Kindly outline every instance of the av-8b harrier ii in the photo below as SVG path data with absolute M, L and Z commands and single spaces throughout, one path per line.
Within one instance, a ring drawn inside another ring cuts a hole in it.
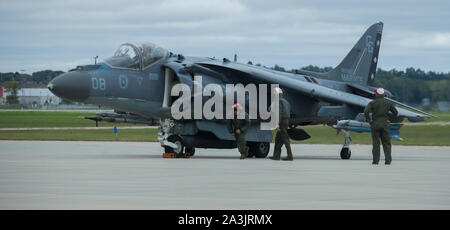
M 181 96 L 187 96 L 194 100 L 195 87 L 205 88 L 208 84 L 217 84 L 223 90 L 230 84 L 234 85 L 241 84 L 245 86 L 254 84 L 258 87 L 264 84 L 278 84 L 283 91 L 283 96 L 291 105 L 290 125 L 289 134 L 292 139 L 300 140 L 309 138 L 308 134 L 298 126 L 325 124 L 345 133 L 344 145 L 340 153 L 341 159 L 349 159 L 351 155 L 349 131 L 370 132 L 370 127 L 363 115 L 364 108 L 374 97 L 375 86 L 373 87 L 381 41 L 383 23 L 379 22 L 369 27 L 338 66 L 326 73 L 319 73 L 300 70 L 291 73 L 281 72 L 248 63 L 205 57 L 192 57 L 174 53 L 150 43 L 138 44 L 128 43 L 122 44 L 112 56 L 97 64 L 80 66 L 55 78 L 49 83 L 48 88 L 56 95 L 68 100 L 114 108 L 114 113 L 100 113 L 88 119 L 99 121 L 124 122 L 148 124 L 155 119 L 159 120 L 158 139 L 167 152 L 174 152 L 179 155 L 186 153 L 194 154 L 196 148 L 236 148 L 236 142 L 227 130 L 225 119 L 207 118 L 203 116 L 190 119 L 175 119 L 172 112 L 174 104 Z M 269 152 L 270 144 L 273 138 L 271 130 L 262 130 L 260 126 L 264 119 L 258 117 L 252 121 L 246 137 L 249 148 L 249 156 L 266 157 Z M 412 122 L 424 121 L 432 115 L 386 97 L 398 107 L 398 117 L 391 117 L 390 133 L 392 139 L 399 139 L 400 122 L 405 118 Z M 172 89 L 179 84 L 183 84 L 188 89 L 189 95 L 180 94 L 173 96 Z M 208 103 L 208 99 L 216 94 L 202 94 L 202 104 Z M 258 98 L 271 97 L 269 89 L 265 95 L 258 95 Z M 245 98 L 246 106 L 252 104 L 247 94 Z M 200 82 L 195 76 L 203 77 Z

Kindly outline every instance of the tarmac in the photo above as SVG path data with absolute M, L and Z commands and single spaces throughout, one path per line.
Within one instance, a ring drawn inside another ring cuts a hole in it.
M 237 150 L 197 149 L 194 157 L 187 159 L 172 159 L 162 158 L 162 149 L 157 142 L 82 142 L 60 141 L 0 141 L 0 209 L 65 209 L 73 210 L 82 209 L 178 209 L 182 210 L 213 209 L 251 210 L 256 209 L 270 210 L 277 209 L 450 209 L 450 147 L 420 146 L 393 146 L 393 165 L 384 165 L 382 160 L 379 165 L 371 165 L 371 145 L 352 145 L 352 159 L 342 161 L 339 156 L 341 145 L 324 145 L 296 144 L 292 146 L 295 159 L 291 162 L 255 158 L 240 160 Z

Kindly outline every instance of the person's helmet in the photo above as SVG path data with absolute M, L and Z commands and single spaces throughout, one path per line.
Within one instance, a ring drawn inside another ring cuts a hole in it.
M 232 106 L 233 110 L 241 110 L 241 105 L 238 103 L 237 103 Z
M 282 94 L 283 92 L 281 88 L 278 87 L 274 89 L 274 92 L 277 94 Z
M 376 90 L 376 96 L 385 96 L 386 94 L 385 95 L 385 90 L 384 89 L 380 87 L 381 88 L 376 88 L 375 92 Z

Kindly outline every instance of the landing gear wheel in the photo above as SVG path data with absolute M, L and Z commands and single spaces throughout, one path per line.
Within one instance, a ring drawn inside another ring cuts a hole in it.
M 252 157 L 254 156 L 257 158 L 266 158 L 270 150 L 270 143 L 268 142 L 252 142 L 254 143 L 249 143 L 249 153 L 248 157 Z
M 193 147 L 187 147 L 186 145 L 185 150 L 186 155 L 188 152 L 190 156 L 194 156 L 195 152 L 195 148 Z
M 342 159 L 350 159 L 351 155 L 351 151 L 349 147 L 343 147 L 340 153 L 341 160 Z
M 183 141 L 181 137 L 177 135 L 170 135 L 167 140 L 177 145 L 177 146 L 178 147 L 174 148 L 167 146 L 164 147 L 166 153 L 175 153 L 177 157 L 182 157 L 183 153 L 185 152 L 183 152 L 185 145 L 184 147 Z

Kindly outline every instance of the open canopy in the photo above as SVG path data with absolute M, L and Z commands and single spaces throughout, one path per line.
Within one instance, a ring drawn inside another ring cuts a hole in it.
M 151 43 L 134 44 L 130 43 L 124 43 L 116 50 L 113 56 L 106 59 L 105 62 L 106 63 L 113 67 L 121 68 L 142 69 L 147 67 L 164 57 L 168 55 L 168 51 L 162 48 Z

